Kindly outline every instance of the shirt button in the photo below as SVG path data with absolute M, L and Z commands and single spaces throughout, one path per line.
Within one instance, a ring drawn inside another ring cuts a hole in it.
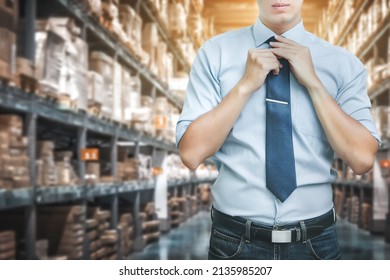
M 280 219 L 277 219 L 276 222 L 278 224 L 282 223 L 281 222 Z

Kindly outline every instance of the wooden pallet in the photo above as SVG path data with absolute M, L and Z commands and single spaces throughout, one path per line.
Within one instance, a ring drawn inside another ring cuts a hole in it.
M 0 80 L 1 84 L 9 86 L 13 81 L 13 77 L 10 70 L 10 66 L 7 62 L 0 60 Z
M 33 64 L 30 60 L 23 58 L 17 58 L 17 68 L 15 80 L 15 86 L 26 92 L 31 93 L 35 93 L 39 90 L 39 86 L 38 82 L 35 77 L 35 68 Z
M 69 95 L 65 94 L 61 94 L 57 97 L 57 101 L 60 108 L 65 110 L 80 111 L 77 105 L 77 101 L 76 100 L 72 100 Z
M 88 114 L 89 114 L 96 117 L 100 118 L 101 116 L 102 108 L 101 104 L 92 104 L 94 105 L 89 105 L 88 108 Z

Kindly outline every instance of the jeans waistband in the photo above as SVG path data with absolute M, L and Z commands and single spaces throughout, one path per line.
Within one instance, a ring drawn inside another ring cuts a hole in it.
M 333 209 L 324 214 L 314 218 L 304 220 L 294 223 L 287 224 L 280 228 L 276 228 L 272 226 L 261 225 L 240 217 L 234 217 L 223 213 L 213 208 L 211 213 L 213 224 L 227 228 L 237 234 L 243 236 L 246 242 L 256 240 L 273 243 L 281 243 L 304 242 L 322 233 L 325 229 L 334 224 L 336 217 Z

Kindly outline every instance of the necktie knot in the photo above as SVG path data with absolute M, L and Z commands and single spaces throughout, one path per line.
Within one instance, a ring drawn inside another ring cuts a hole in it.
M 271 42 L 276 42 L 275 36 L 271 36 L 266 42 L 268 44 Z

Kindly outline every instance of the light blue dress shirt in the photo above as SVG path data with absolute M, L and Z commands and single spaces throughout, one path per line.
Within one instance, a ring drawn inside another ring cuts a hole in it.
M 266 94 L 264 85 L 251 96 L 220 149 L 213 157 L 219 171 L 219 175 L 212 188 L 213 204 L 216 209 L 232 216 L 237 216 L 272 225 L 301 220 L 321 215 L 330 210 L 333 206 L 331 182 L 338 176 L 331 168 L 334 157 L 334 153 L 319 121 L 307 90 L 297 82 L 293 74 L 290 76 L 294 153 L 298 187 L 283 204 L 266 188 L 265 171 L 265 98 Z M 198 117 L 216 107 L 241 79 L 244 73 L 249 49 L 270 47 L 265 41 L 275 34 L 258 19 L 254 25 L 242 29 L 221 34 L 207 41 L 200 49 L 192 66 L 185 102 L 176 130 L 176 139 L 177 145 L 189 125 Z M 341 48 L 334 46 L 306 31 L 302 22 L 281 35 L 309 47 L 316 72 L 329 93 L 344 111 L 365 126 L 379 142 L 380 140 L 370 113 L 370 101 L 367 95 L 367 72 L 358 58 Z

